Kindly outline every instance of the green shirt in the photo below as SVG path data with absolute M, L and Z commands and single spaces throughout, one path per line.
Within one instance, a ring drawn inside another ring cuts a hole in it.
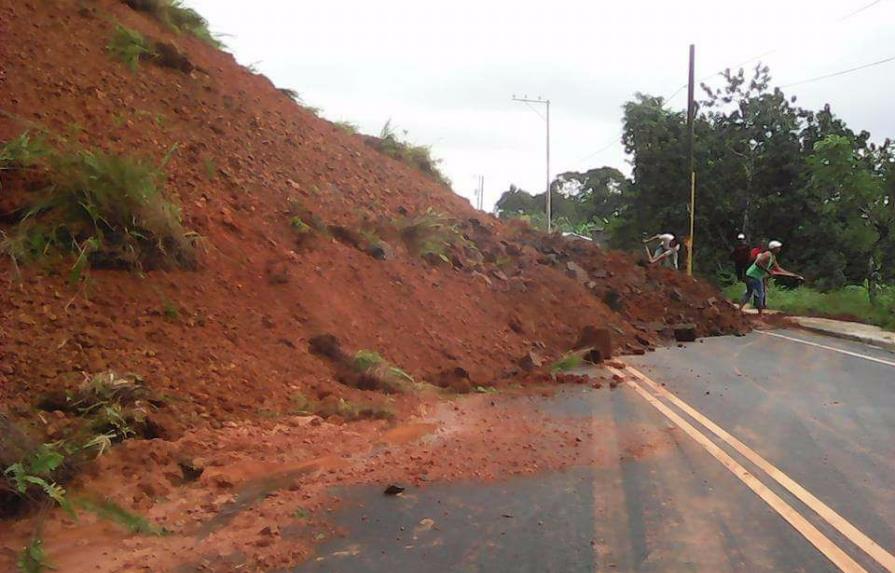
M 763 280 L 772 274 L 757 265 L 758 258 L 756 258 L 756 262 L 753 263 L 746 272 L 746 275 L 757 280 Z M 776 265 L 776 259 L 774 253 L 769 253 L 771 258 L 768 264 L 768 268 L 771 269 Z

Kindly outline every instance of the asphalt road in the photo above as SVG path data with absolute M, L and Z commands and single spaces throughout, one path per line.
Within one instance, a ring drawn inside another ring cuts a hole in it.
M 777 331 L 740 337 L 717 338 L 627 359 L 626 381 L 613 392 L 571 386 L 537 406 L 557 415 L 590 417 L 602 433 L 598 445 L 613 462 L 487 484 L 467 483 L 437 484 L 394 498 L 383 497 L 379 489 L 355 488 L 338 492 L 346 503 L 334 519 L 348 534 L 321 547 L 319 555 L 295 571 L 445 571 L 500 572 L 679 571 L 805 572 L 894 570 L 895 536 L 895 353 L 797 331 Z

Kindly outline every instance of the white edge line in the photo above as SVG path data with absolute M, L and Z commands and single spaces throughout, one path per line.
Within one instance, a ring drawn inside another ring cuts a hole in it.
M 765 335 L 776 337 L 816 347 L 871 361 L 890 366 L 895 367 L 895 362 L 890 361 L 850 351 L 809 341 L 777 333 L 759 330 L 758 332 Z

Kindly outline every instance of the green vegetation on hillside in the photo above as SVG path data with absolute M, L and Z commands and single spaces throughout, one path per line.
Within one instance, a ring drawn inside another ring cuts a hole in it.
M 148 13 L 158 20 L 180 33 L 190 34 L 216 48 L 223 48 L 224 44 L 210 32 L 207 21 L 196 11 L 184 5 L 181 0 L 124 0 L 132 9 Z
M 389 119 L 383 127 L 378 138 L 369 137 L 366 141 L 371 146 L 386 155 L 413 167 L 443 184 L 450 186 L 450 182 L 437 167 L 441 160 L 432 158 L 430 146 L 416 145 L 398 136 Z M 405 139 L 408 132 L 403 131 Z
M 141 58 L 152 55 L 154 51 L 152 43 L 145 38 L 139 32 L 117 24 L 115 32 L 107 48 L 110 54 L 123 62 L 133 71 L 137 70 Z
M 195 236 L 184 229 L 180 209 L 164 196 L 164 175 L 160 167 L 139 158 L 113 155 L 100 151 L 65 145 L 61 150 L 50 146 L 41 138 L 24 133 L 0 148 L 0 171 L 19 171 L 23 173 L 39 173 L 43 184 L 42 191 L 28 194 L 28 198 L 18 212 L 18 221 L 0 241 L 0 253 L 10 256 L 17 262 L 31 262 L 55 255 L 76 257 L 70 277 L 76 281 L 89 266 L 123 268 L 148 268 L 169 265 L 191 268 L 196 265 Z

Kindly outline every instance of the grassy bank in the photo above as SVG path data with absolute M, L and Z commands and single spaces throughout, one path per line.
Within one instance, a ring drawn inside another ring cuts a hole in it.
M 877 305 L 871 305 L 865 286 L 851 285 L 835 291 L 823 292 L 807 287 L 790 290 L 777 288 L 772 285 L 768 294 L 768 308 L 792 314 L 851 320 L 876 325 L 889 330 L 895 330 L 895 287 L 885 287 L 880 294 Z M 725 295 L 732 300 L 738 301 L 745 291 L 744 284 L 738 283 L 724 289 Z

